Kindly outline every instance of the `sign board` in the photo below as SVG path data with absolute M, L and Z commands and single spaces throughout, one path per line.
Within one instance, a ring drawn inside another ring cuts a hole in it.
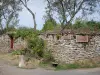
M 76 35 L 76 42 L 88 42 L 88 35 Z

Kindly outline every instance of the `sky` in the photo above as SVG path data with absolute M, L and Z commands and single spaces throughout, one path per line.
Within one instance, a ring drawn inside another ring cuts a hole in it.
M 35 13 L 36 17 L 37 29 L 40 29 L 38 30 L 42 29 L 44 23 L 43 16 L 45 13 L 46 2 L 43 0 L 30 0 L 28 3 L 28 7 Z M 34 24 L 32 16 L 27 10 L 27 9 L 23 7 L 23 9 L 19 14 L 19 21 L 20 19 L 19 23 L 21 26 L 34 27 Z
M 30 0 L 28 3 L 28 7 L 35 13 L 36 17 L 37 29 L 40 30 L 42 29 L 44 23 L 43 16 L 45 14 L 45 10 L 46 4 L 45 0 Z M 33 28 L 34 26 L 32 15 L 28 12 L 26 8 L 23 7 L 23 9 L 19 14 L 19 19 L 20 21 L 19 22 L 20 26 L 31 27 Z M 94 19 L 97 21 L 100 21 L 99 15 L 96 13 L 92 15 L 87 15 L 89 16 L 85 18 L 88 18 L 89 20 Z M 76 17 L 77 17 L 81 14 L 77 14 Z

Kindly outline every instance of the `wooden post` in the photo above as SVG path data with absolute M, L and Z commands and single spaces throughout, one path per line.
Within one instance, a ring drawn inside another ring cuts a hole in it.
M 11 44 L 10 45 L 11 49 L 13 49 L 14 40 L 12 36 L 10 39 L 11 40 Z

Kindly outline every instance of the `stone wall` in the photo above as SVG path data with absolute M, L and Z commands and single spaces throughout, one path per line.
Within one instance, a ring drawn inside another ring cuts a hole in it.
M 55 59 L 55 60 L 66 63 L 74 63 L 74 62 L 79 60 L 90 59 L 95 58 L 100 56 L 100 35 L 97 35 L 93 36 L 88 36 L 92 38 L 89 39 L 89 42 L 84 43 L 82 42 L 83 43 L 76 42 L 76 38 L 75 37 L 71 37 L 71 39 L 66 40 L 62 39 L 58 40 L 47 40 L 47 45 L 48 51 L 49 49 L 52 53 Z
M 7 52 L 11 50 L 10 45 L 10 39 L 8 35 L 6 34 L 2 34 L 4 35 L 0 35 L 0 52 Z M 27 42 L 23 40 L 20 38 L 16 39 L 14 41 L 14 46 L 13 50 L 16 50 L 24 48 L 27 46 Z
M 15 40 L 14 41 L 14 50 L 19 50 L 25 48 L 27 48 L 27 42 L 24 40 L 20 38 L 22 37 L 19 38 Z
M 4 34 L 5 35 L 0 35 L 0 52 L 8 52 L 9 49 L 10 51 L 10 40 L 9 36 Z

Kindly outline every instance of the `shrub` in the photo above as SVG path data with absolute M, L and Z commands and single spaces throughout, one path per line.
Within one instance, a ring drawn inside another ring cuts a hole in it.
M 17 53 L 19 54 L 23 52 L 25 55 L 32 56 L 38 56 L 42 57 L 43 56 L 44 42 L 42 39 L 38 38 L 38 35 L 39 31 L 37 31 L 33 32 L 33 29 L 22 27 L 23 28 L 19 28 L 16 32 L 15 38 L 21 37 L 23 40 L 27 41 L 28 45 L 27 49 L 22 50 L 17 52 L 17 51 L 13 52 L 16 54 Z
M 18 50 L 16 50 L 12 52 L 12 55 L 20 55 L 22 53 Z
M 76 20 L 75 24 L 73 26 L 74 29 L 82 28 L 83 23 L 81 22 L 83 21 L 77 20 Z
M 88 21 L 77 19 L 73 25 L 72 27 L 75 29 L 87 29 L 91 30 L 91 31 L 100 29 L 100 22 L 92 21 L 94 20 Z
M 12 55 L 25 55 L 25 50 L 16 50 L 12 52 Z
M 51 62 L 55 61 L 50 51 L 44 51 L 44 57 L 43 55 L 44 61 L 45 62 Z
M 29 40 L 28 43 L 28 48 L 30 49 L 30 53 L 35 56 L 43 57 L 43 53 L 44 51 L 45 45 L 43 40 L 37 37 L 34 38 Z

